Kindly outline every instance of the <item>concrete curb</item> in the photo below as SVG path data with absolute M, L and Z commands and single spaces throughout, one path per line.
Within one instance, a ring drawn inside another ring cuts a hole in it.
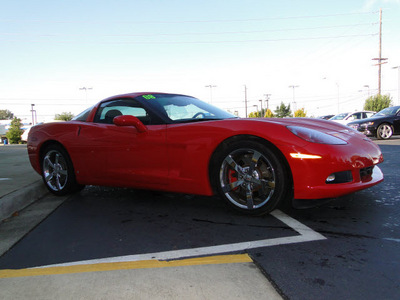
M 41 180 L 35 182 L 20 189 L 10 193 L 0 198 L 0 222 L 9 217 L 13 215 L 12 214 L 21 210 L 44 196 L 49 193 L 47 189 Z

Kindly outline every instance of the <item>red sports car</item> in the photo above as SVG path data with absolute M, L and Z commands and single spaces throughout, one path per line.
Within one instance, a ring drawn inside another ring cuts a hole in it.
M 348 127 L 325 120 L 301 118 L 273 119 L 242 119 L 192 97 L 183 95 L 160 93 L 134 93 L 110 97 L 83 112 L 71 121 L 33 126 L 28 137 L 28 151 L 31 164 L 42 177 L 49 190 L 58 196 L 80 190 L 86 185 L 96 185 L 150 189 L 201 195 L 211 195 L 218 194 L 234 208 L 244 213 L 256 215 L 270 212 L 280 203 L 295 199 L 320 199 L 336 197 L 376 185 L 383 180 L 383 174 L 377 165 L 384 160 L 379 147 L 363 135 Z

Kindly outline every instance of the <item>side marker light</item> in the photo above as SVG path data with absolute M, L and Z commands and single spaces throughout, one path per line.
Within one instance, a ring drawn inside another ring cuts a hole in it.
M 292 158 L 305 159 L 318 159 L 322 158 L 321 156 L 317 155 L 306 154 L 298 153 L 290 153 L 290 155 Z

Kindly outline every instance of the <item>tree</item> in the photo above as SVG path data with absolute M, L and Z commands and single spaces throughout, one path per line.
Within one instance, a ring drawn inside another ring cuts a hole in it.
M 290 107 L 290 103 L 287 107 L 282 101 L 279 107 L 278 105 L 275 111 L 275 116 L 279 118 L 282 118 L 291 116 L 292 114 Z
M 12 112 L 6 109 L 7 110 L 0 110 L 0 120 L 8 120 L 13 119 L 14 115 Z
M 260 116 L 260 112 L 258 111 L 254 112 L 251 112 L 248 117 L 251 118 L 259 118 Z
M 74 118 L 74 115 L 70 112 L 64 112 L 60 114 L 56 114 L 55 116 L 55 120 L 69 121 L 73 119 L 71 118 Z
M 301 108 L 301 109 L 296 110 L 294 114 L 295 117 L 306 117 L 306 113 L 304 109 L 305 108 Z
M 274 116 L 274 115 L 270 109 L 267 109 L 264 115 L 265 118 L 273 118 Z
M 18 144 L 21 140 L 21 135 L 23 134 L 23 130 L 21 129 L 22 125 L 20 118 L 14 117 L 12 121 L 9 129 L 7 133 L 6 134 L 7 139 L 10 144 Z
M 365 102 L 364 106 L 364 110 L 375 111 L 377 112 L 382 110 L 383 109 L 391 106 L 392 104 L 392 100 L 390 96 L 388 95 L 376 95 L 368 98 Z

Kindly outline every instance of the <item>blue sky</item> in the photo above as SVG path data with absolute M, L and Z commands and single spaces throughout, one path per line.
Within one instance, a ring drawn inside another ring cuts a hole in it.
M 293 90 L 288 87 L 296 84 L 295 95 L 296 108 L 304 107 L 310 116 L 349 110 L 361 110 L 365 97 L 376 92 L 378 71 L 371 59 L 378 56 L 379 7 L 383 9 L 383 57 L 389 57 L 388 64 L 383 66 L 382 93 L 389 93 L 397 104 L 398 73 L 392 67 L 400 65 L 400 0 L 374 1 L 162 1 L 2 1 L 0 13 L 0 109 L 9 109 L 21 118 L 30 118 L 30 103 L 35 104 L 39 120 L 51 119 L 54 114 L 69 111 L 76 114 L 97 101 L 115 94 L 138 91 L 157 91 L 189 94 L 211 102 L 210 88 L 205 85 L 215 85 L 212 91 L 212 104 L 244 116 L 244 86 L 247 86 L 248 112 L 253 111 L 265 94 L 271 94 L 269 104 L 273 110 L 282 102 L 288 104 L 293 102 Z M 82 87 L 93 88 L 85 93 Z

